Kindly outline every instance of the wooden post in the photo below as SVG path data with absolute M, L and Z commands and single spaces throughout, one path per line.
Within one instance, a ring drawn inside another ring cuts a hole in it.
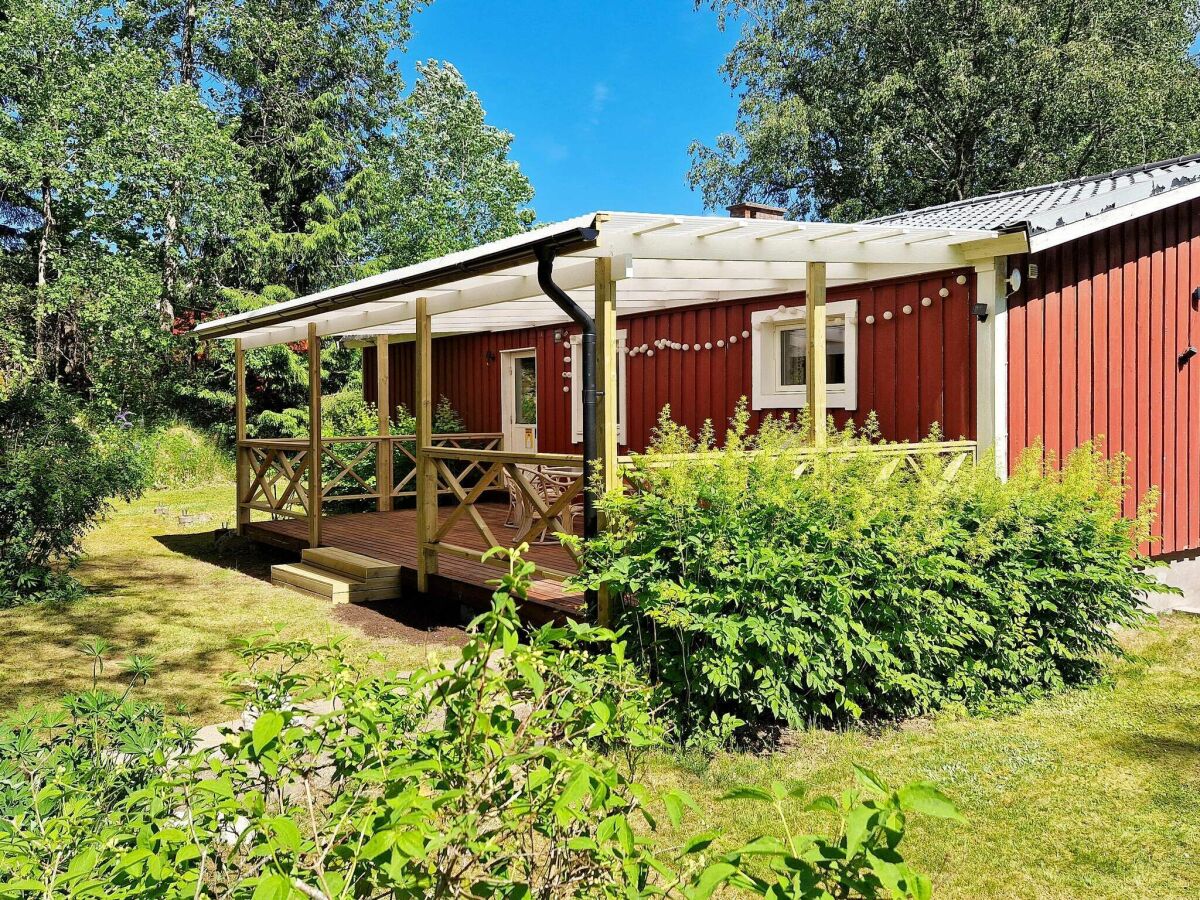
M 595 305 L 598 406 L 597 413 L 598 435 L 597 445 L 600 488 L 606 493 L 620 485 L 620 474 L 618 466 L 619 404 L 618 376 L 619 368 L 617 332 L 617 296 L 616 283 L 612 278 L 612 257 L 598 257 L 595 263 Z M 596 605 L 596 622 L 602 626 L 611 626 L 613 616 L 611 600 L 606 589 L 597 592 Z M 599 526 L 605 528 L 604 518 L 601 514 Z
M 322 421 L 321 372 L 321 343 L 315 323 L 308 323 L 309 412 L 309 446 L 308 450 L 309 482 L 308 500 L 309 546 L 315 548 L 321 546 L 322 486 L 322 467 L 323 447 L 321 427 Z
M 827 394 L 826 323 L 826 264 L 822 262 L 808 262 L 806 269 L 806 324 L 807 346 L 806 391 L 812 431 L 812 441 L 815 446 L 825 446 L 826 440 Z
M 377 488 L 379 495 L 376 508 L 380 511 L 390 511 L 392 507 L 393 467 L 392 443 L 387 439 L 390 435 L 390 419 L 391 407 L 389 391 L 389 343 L 387 334 L 381 334 L 376 337 L 376 386 L 378 414 L 378 432 L 380 439 L 377 444 L 376 475 Z
M 428 576 L 438 572 L 437 550 L 426 546 L 437 527 L 438 506 L 436 469 L 425 453 L 432 442 L 433 406 L 431 396 L 431 318 L 427 310 L 427 298 L 416 298 L 416 325 L 415 356 L 416 476 L 417 509 L 416 534 L 418 549 L 417 574 L 418 590 L 423 593 L 428 590 Z
M 250 500 L 246 495 L 249 484 L 249 468 L 246 449 L 244 445 L 247 435 L 247 406 L 244 351 L 241 338 L 234 341 L 235 373 L 235 428 L 236 440 L 235 444 L 236 476 L 236 528 L 239 535 L 244 534 L 245 528 L 250 522 L 250 510 L 242 505 Z

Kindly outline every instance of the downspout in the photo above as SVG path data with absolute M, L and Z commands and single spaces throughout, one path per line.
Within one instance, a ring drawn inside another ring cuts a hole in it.
M 598 525 L 593 486 L 593 477 L 597 461 L 596 404 L 596 335 L 594 319 L 553 281 L 553 269 L 556 253 L 554 247 L 542 247 L 537 250 L 538 265 L 537 274 L 539 285 L 544 293 L 582 329 L 582 420 L 584 492 L 583 501 L 583 537 L 587 541 L 597 535 Z M 594 592 L 588 591 L 587 604 L 590 614 L 594 614 L 595 601 Z

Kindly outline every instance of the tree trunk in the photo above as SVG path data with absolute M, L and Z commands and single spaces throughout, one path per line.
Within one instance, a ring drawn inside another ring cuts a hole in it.
M 165 221 L 163 252 L 163 281 L 159 307 L 160 324 L 163 330 L 169 330 L 174 326 L 175 312 L 174 306 L 179 287 L 179 219 L 177 209 L 183 190 L 182 180 L 176 179 L 172 185 Z M 184 9 L 181 24 L 180 45 L 179 81 L 182 86 L 195 87 L 194 40 L 197 12 L 195 0 L 184 0 Z
M 45 295 L 49 280 L 50 248 L 54 224 L 51 181 L 48 175 L 43 175 L 41 182 L 41 212 L 44 219 L 38 245 L 35 317 L 36 321 L 36 336 L 35 357 L 38 370 L 44 375 L 50 375 L 56 368 L 49 345 L 51 338 L 45 304 Z

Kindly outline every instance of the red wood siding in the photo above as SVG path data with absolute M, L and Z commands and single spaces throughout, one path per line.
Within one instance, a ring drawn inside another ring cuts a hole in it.
M 870 410 L 876 411 L 884 437 L 893 440 L 918 440 L 937 422 L 948 438 L 975 436 L 975 320 L 969 314 L 973 279 L 959 285 L 957 278 L 966 272 L 946 271 L 933 276 L 830 289 L 828 300 L 859 299 L 858 410 L 832 412 L 839 426 L 852 417 L 860 424 Z M 753 311 L 803 303 L 802 293 L 620 317 L 620 327 L 628 330 L 628 346 L 651 345 L 660 338 L 701 346 L 701 351 L 656 351 L 627 358 L 627 410 L 630 447 L 643 450 L 663 406 L 670 404 L 674 417 L 694 430 L 710 418 L 721 434 L 739 398 L 751 394 L 751 341 L 742 337 Z M 500 430 L 500 350 L 530 347 L 537 349 L 539 392 L 539 450 L 560 453 L 578 448 L 571 443 L 570 393 L 564 392 L 567 348 L 553 340 L 555 327 L 439 338 L 433 342 L 433 393 L 448 397 L 472 432 Z M 391 402 L 413 407 L 413 345 L 401 343 L 390 347 Z M 364 349 L 364 382 L 367 399 L 375 403 L 374 348 Z M 932 301 L 927 308 L 920 301 L 926 296 Z
M 1200 357 L 1180 366 L 1177 355 L 1200 339 L 1200 315 L 1189 298 L 1200 277 L 1200 203 L 1191 202 L 1117 226 L 1015 262 L 1037 264 L 1040 276 L 1009 301 L 1009 454 L 1013 463 L 1022 449 L 1040 439 L 1058 459 L 1087 440 L 1099 440 L 1108 454 L 1124 453 L 1130 458 L 1127 515 L 1151 488 L 1159 489 L 1156 531 L 1163 539 L 1153 550 L 1158 555 L 1200 547 Z

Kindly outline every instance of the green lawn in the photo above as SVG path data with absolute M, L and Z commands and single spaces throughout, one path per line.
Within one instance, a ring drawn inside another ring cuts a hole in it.
M 869 736 L 860 732 L 809 731 L 794 738 L 785 751 L 766 756 L 724 755 L 700 774 L 686 772 L 669 760 L 661 760 L 654 771 L 661 784 L 681 784 L 702 804 L 704 826 L 718 825 L 745 838 L 773 826 L 755 805 L 718 802 L 716 798 L 735 784 L 797 779 L 823 794 L 849 786 L 850 763 L 868 766 L 894 785 L 915 778 L 933 780 L 956 800 L 968 821 L 964 826 L 915 818 L 908 843 L 909 856 L 935 878 L 935 896 L 965 898 L 1196 898 L 1200 890 L 1200 617 L 1165 616 L 1161 628 L 1126 637 L 1137 659 L 1115 665 L 1103 685 L 1033 704 L 1017 714 L 988 719 L 946 716 Z M 821 827 L 821 818 L 806 822 L 811 827 Z
M 121 504 L 85 542 L 87 556 L 78 573 L 90 592 L 82 601 L 59 607 L 26 607 L 0 612 L 0 693 L 7 708 L 50 699 L 90 685 L 90 663 L 76 650 L 83 640 L 100 636 L 113 643 L 122 656 L 133 652 L 155 656 L 158 670 L 141 694 L 182 708 L 199 724 L 232 718 L 231 710 L 219 704 L 225 692 L 221 676 L 240 665 L 232 650 L 234 639 L 283 625 L 285 635 L 318 639 L 341 634 L 355 653 L 377 653 L 394 668 L 411 668 L 425 661 L 428 652 L 447 654 L 461 633 L 448 629 L 426 632 L 397 625 L 381 616 L 366 616 L 387 633 L 370 637 L 341 620 L 364 617 L 358 607 L 338 606 L 269 584 L 269 563 L 287 559 L 236 540 L 214 542 L 214 531 L 232 519 L 233 485 L 220 485 L 149 493 L 134 504 Z M 183 509 L 208 520 L 182 526 L 177 519 Z M 155 512 L 164 505 L 170 515 Z
M 847 786 L 852 761 L 868 766 L 895 784 L 911 778 L 931 779 L 956 799 L 968 821 L 964 826 L 915 819 L 908 843 L 908 855 L 935 878 L 935 896 L 962 898 L 1200 897 L 1200 657 L 1200 619 L 1173 615 L 1154 628 L 1123 636 L 1135 658 L 1114 664 L 1104 684 L 1036 703 L 1016 713 L 984 719 L 947 715 L 879 733 L 812 731 L 790 737 L 783 749 L 769 755 L 727 754 L 701 769 L 659 757 L 651 766 L 650 781 L 657 786 L 682 785 L 703 809 L 688 822 L 688 831 L 721 825 L 736 839 L 773 827 L 754 806 L 716 801 L 733 784 L 797 778 L 821 793 Z M 294 635 L 345 634 L 354 653 L 378 652 L 394 667 L 412 667 L 432 653 L 452 653 L 458 631 L 381 628 L 382 616 L 366 616 L 270 586 L 263 578 L 270 558 L 254 550 L 215 547 L 210 533 L 230 516 L 231 490 L 221 487 L 157 493 L 116 511 L 87 542 L 89 556 L 80 573 L 93 592 L 81 602 L 61 608 L 34 607 L 0 612 L 0 682 L 6 707 L 34 703 L 86 685 L 88 664 L 74 649 L 85 637 L 104 636 L 121 649 L 156 655 L 160 670 L 144 691 L 171 704 L 181 703 L 198 722 L 229 717 L 219 703 L 222 673 L 235 666 L 230 640 L 280 622 Z M 214 517 L 208 522 L 182 527 L 176 520 L 181 507 Z M 170 506 L 170 518 L 154 512 L 159 503 Z

